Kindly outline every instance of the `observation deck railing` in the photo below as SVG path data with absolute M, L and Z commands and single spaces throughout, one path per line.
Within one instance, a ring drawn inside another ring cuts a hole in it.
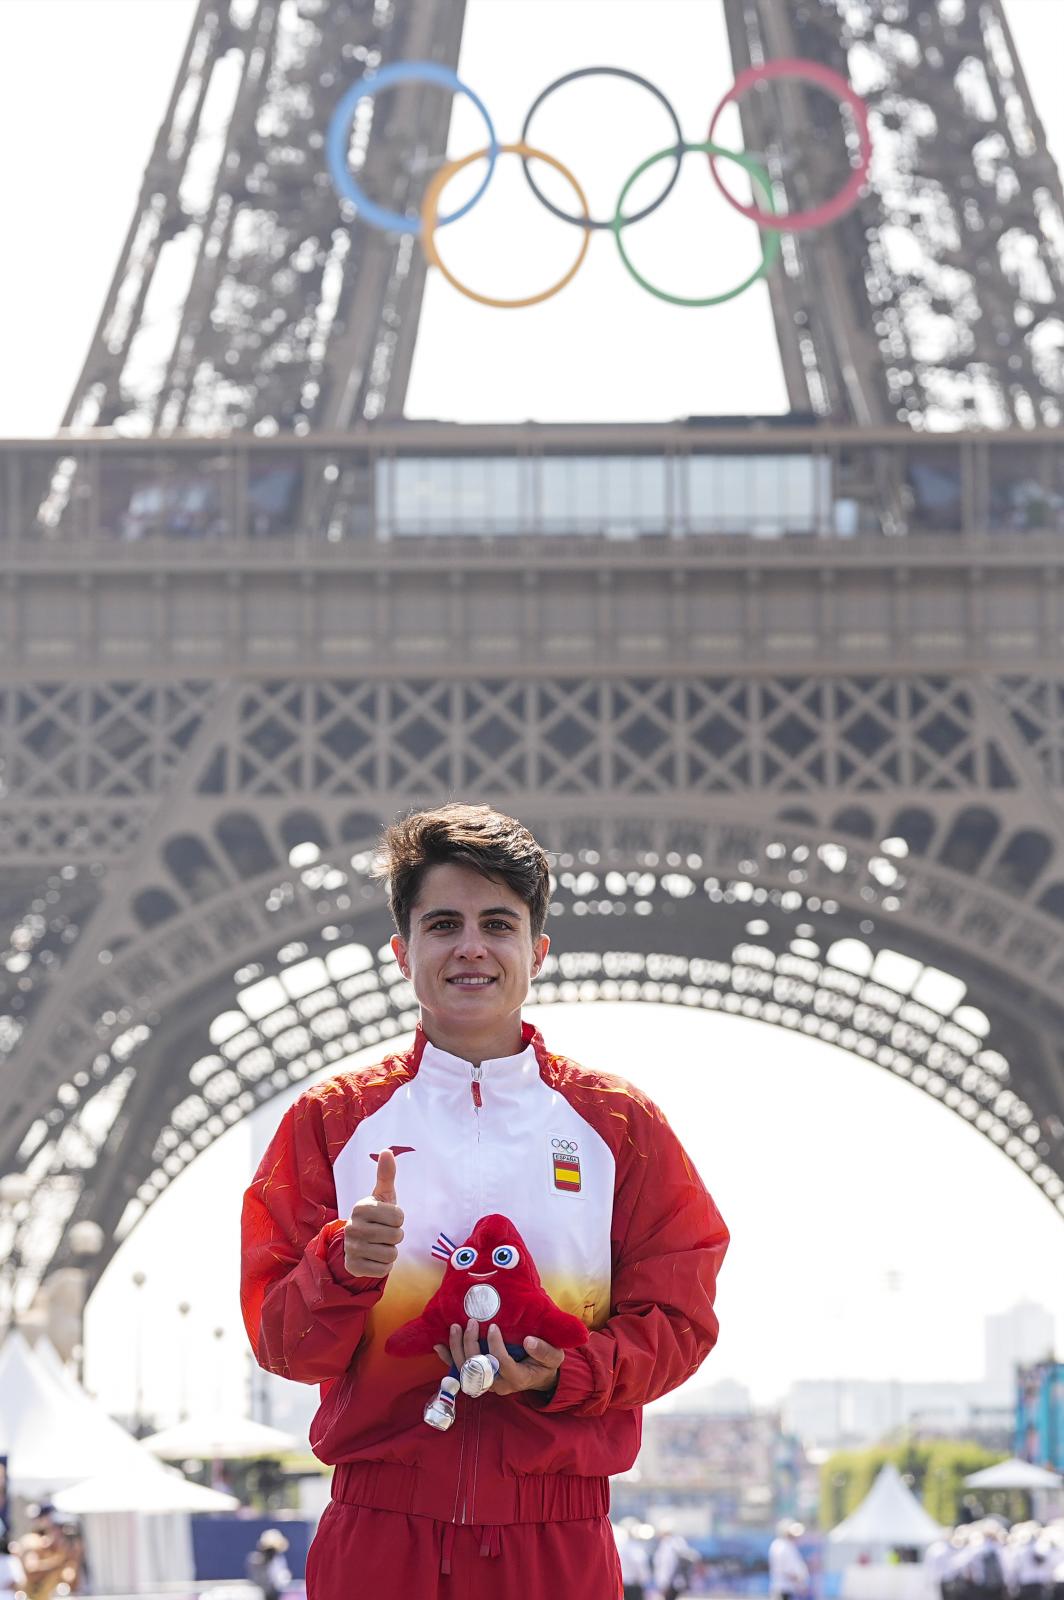
M 1059 434 L 1048 430 L 920 435 L 901 428 L 874 431 L 788 424 L 783 418 L 765 422 L 616 425 L 464 425 L 423 422 L 385 423 L 341 436 L 123 438 L 104 433 L 46 440 L 0 442 L 0 548 L 11 557 L 68 553 L 72 546 L 118 557 L 132 546 L 193 554 L 271 547 L 277 555 L 410 539 L 558 540 L 559 555 L 576 540 L 839 540 L 932 536 L 975 539 L 1064 536 L 1064 448 Z

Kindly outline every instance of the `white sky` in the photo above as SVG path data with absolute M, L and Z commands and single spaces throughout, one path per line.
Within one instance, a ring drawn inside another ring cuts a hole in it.
M 1064 1330 L 1060 1219 L 1004 1157 L 944 1108 L 855 1058 L 752 1022 L 652 1008 L 547 1010 L 548 1038 L 589 1064 L 613 1068 L 642 1082 L 671 1114 L 719 1201 L 735 1237 L 721 1285 L 722 1340 L 704 1378 L 737 1377 L 767 1401 L 800 1376 L 980 1377 L 983 1316 L 1026 1296 L 1050 1305 Z M 0 438 L 48 434 L 58 423 L 106 292 L 194 8 L 193 0 L 0 0 L 0 190 L 7 233 L 0 268 Z M 783 394 L 763 289 L 722 311 L 684 312 L 643 296 L 621 271 L 611 240 L 598 237 L 575 284 L 541 310 L 509 314 L 476 308 L 435 279 L 427 291 L 408 407 L 411 414 L 453 417 L 650 419 L 702 412 L 782 409 Z M 242 1394 L 245 1362 L 236 1309 L 236 1212 L 251 1162 L 250 1129 L 237 1127 L 171 1189 L 116 1259 L 89 1311 L 89 1379 L 114 1410 L 132 1409 L 133 1270 L 143 1269 L 147 1403 L 169 1416 L 177 1409 L 177 1302 L 189 1300 L 187 1365 L 192 1399 L 214 1407 L 221 1389 Z M 525 106 L 544 83 L 572 67 L 603 60 L 645 73 L 673 97 L 688 137 L 702 137 L 709 109 L 730 78 L 718 8 L 709 0 L 470 0 L 461 71 L 491 103 L 501 137 L 516 138 Z M 570 236 L 522 195 L 515 172 L 502 167 L 489 202 L 440 241 L 449 262 L 483 287 L 507 294 L 546 280 L 571 247 Z M 641 157 L 669 141 L 657 110 L 634 116 L 637 91 L 597 86 L 536 122 L 535 138 L 570 162 L 600 212 Z M 750 270 L 752 238 L 722 205 L 693 233 L 705 179 L 692 157 L 641 263 L 682 292 L 710 292 Z M 1052 148 L 1064 153 L 1064 116 L 1058 82 L 1064 48 L 1062 0 L 1009 0 L 1007 8 Z M 476 123 L 455 117 L 455 150 Z M 885 1287 L 890 1269 L 903 1275 L 893 1298 Z

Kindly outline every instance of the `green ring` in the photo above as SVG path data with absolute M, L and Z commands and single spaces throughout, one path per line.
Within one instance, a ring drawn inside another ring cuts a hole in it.
M 647 292 L 668 303 L 689 307 L 709 307 L 734 299 L 767 273 L 780 254 L 781 236 L 779 231 L 762 230 L 762 261 L 752 274 L 738 286 L 721 294 L 705 298 L 691 298 L 674 295 L 658 288 L 641 276 L 628 257 L 622 236 L 626 223 L 623 213 L 624 202 L 631 187 L 645 171 L 661 160 L 690 153 L 703 153 L 716 158 L 726 158 L 740 165 L 760 189 L 770 211 L 777 213 L 768 173 L 749 156 L 727 150 L 710 142 L 699 144 L 685 144 L 660 151 L 643 161 L 630 176 L 621 191 L 611 225 L 622 261 L 632 278 Z

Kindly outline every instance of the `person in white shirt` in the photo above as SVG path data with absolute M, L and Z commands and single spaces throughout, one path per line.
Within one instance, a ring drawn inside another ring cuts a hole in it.
M 964 1600 L 969 1588 L 968 1567 L 974 1552 L 975 1545 L 980 1536 L 976 1524 L 961 1524 L 954 1531 L 949 1540 L 949 1556 L 944 1562 L 940 1578 L 943 1600 Z
M 809 1570 L 797 1546 L 797 1540 L 805 1530 L 802 1524 L 786 1520 L 778 1524 L 777 1535 L 769 1547 L 769 1588 L 773 1600 L 790 1600 L 806 1591 L 809 1585 Z
M 689 1564 L 698 1559 L 698 1553 L 675 1531 L 671 1522 L 663 1520 L 659 1525 L 659 1539 L 654 1552 L 652 1568 L 654 1586 L 665 1600 L 673 1600 L 687 1592 Z
M 11 1600 L 16 1594 L 25 1591 L 26 1575 L 19 1557 L 11 1552 L 8 1538 L 4 1535 L 0 1535 L 0 1600 Z
M 1048 1548 L 1048 1564 L 1050 1571 L 1051 1588 L 1049 1592 L 1057 1600 L 1064 1600 L 1064 1521 L 1059 1521 L 1046 1528 Z
M 977 1590 L 983 1600 L 992 1600 L 1005 1594 L 1006 1586 L 1005 1564 L 1003 1558 L 1005 1527 L 996 1517 L 985 1517 L 977 1527 L 974 1539 L 969 1546 L 969 1558 L 964 1567 L 964 1577 L 969 1588 Z
M 1019 1596 L 1021 1600 L 1044 1600 L 1049 1588 L 1052 1564 L 1050 1559 L 1051 1551 L 1041 1536 L 1041 1528 L 1032 1524 L 1026 1536 L 1010 1542 L 1006 1569 L 1010 1592 Z
M 651 1581 L 650 1559 L 646 1541 L 638 1532 L 640 1525 L 636 1518 L 626 1518 L 614 1532 L 620 1562 L 624 1600 L 644 1600 Z
M 931 1595 L 940 1600 L 943 1593 L 943 1584 L 948 1578 L 952 1570 L 955 1558 L 955 1552 L 950 1540 L 940 1537 L 928 1545 L 923 1556 L 923 1569 L 927 1577 Z

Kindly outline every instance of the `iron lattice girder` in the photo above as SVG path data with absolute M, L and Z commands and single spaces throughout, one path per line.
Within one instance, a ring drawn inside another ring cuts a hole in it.
M 52 684 L 30 684 L 0 693 L 0 760 L 19 781 L 4 797 L 9 833 L 0 845 L 13 866 L 30 858 L 123 861 L 189 758 L 191 737 L 208 748 L 194 780 L 196 794 L 266 804 L 313 795 L 330 804 L 370 802 L 375 807 L 423 790 L 475 786 L 513 794 L 580 792 L 624 797 L 689 795 L 833 796 L 993 796 L 1060 785 L 1064 776 L 1064 678 L 1054 675 L 956 676 L 911 665 L 906 671 L 861 674 L 757 671 L 741 674 L 546 671 L 521 679 L 474 675 L 433 682 L 414 676 L 274 678 L 230 686 L 235 725 L 230 733 L 216 727 L 221 687 L 202 695 L 197 683 L 137 685 L 140 724 L 125 719 L 129 685 L 105 682 L 63 696 L 60 718 Z M 124 729 L 122 753 L 94 760 L 96 733 L 117 723 Z M 70 820 L 76 806 L 86 824 L 80 835 Z M 100 842 L 104 817 L 114 824 L 107 844 Z M 182 706 L 180 718 L 167 717 L 170 704 Z
M 201 0 L 174 90 L 145 174 L 139 202 L 86 362 L 63 422 L 74 429 L 119 424 L 132 431 L 335 428 L 403 406 L 425 266 L 411 240 L 374 234 L 336 200 L 323 156 L 325 129 L 340 94 L 367 68 L 412 56 L 456 65 L 465 0 L 251 0 Z M 421 194 L 423 152 L 444 150 L 451 106 L 445 97 L 411 85 L 373 104 L 371 126 L 359 122 L 357 157 L 366 186 L 396 210 L 407 211 Z M 136 343 L 152 294 L 153 345 L 168 335 L 169 352 L 161 379 L 138 368 Z M 165 307 L 157 294 L 175 280 L 183 285 L 183 298 Z
M 871 426 L 897 418 L 915 427 L 1059 424 L 1064 409 L 1064 194 L 1011 39 L 1002 1 L 805 0 L 790 6 L 771 0 L 724 0 L 735 69 L 769 58 L 794 55 L 814 58 L 853 80 L 871 104 L 875 154 L 869 191 L 856 209 L 827 230 L 791 236 L 769 287 L 791 406 Z M 836 109 L 822 94 L 789 84 L 773 96 L 746 95 L 741 108 L 746 147 L 765 155 L 786 210 L 803 209 L 842 185 L 850 170 L 850 153 Z
M 3 1045 L 19 1066 L 21 1089 L 10 1099 L 8 1161 L 32 1119 L 52 1106 L 57 1089 L 82 1075 L 93 1058 L 148 1009 L 163 1015 L 203 979 L 203 962 L 225 965 L 239 948 L 251 953 L 270 940 L 286 902 L 267 908 L 271 875 L 283 881 L 288 851 L 306 838 L 334 849 L 372 835 L 382 817 L 443 792 L 489 794 L 523 815 L 580 795 L 592 814 L 641 827 L 648 816 L 682 817 L 696 795 L 706 818 L 731 813 L 737 801 L 767 824 L 773 816 L 852 841 L 907 837 L 913 855 L 905 897 L 864 884 L 892 919 L 926 918 L 960 955 L 978 948 L 1008 981 L 1055 999 L 1064 979 L 1058 948 L 1064 889 L 1057 786 L 1064 761 L 1064 687 L 1050 680 L 956 681 L 946 678 L 555 678 L 527 681 L 273 681 L 230 688 L 227 730 L 199 715 L 194 744 L 179 729 L 171 755 L 155 751 L 155 813 L 128 845 L 87 869 L 67 865 L 53 885 L 34 879 L 15 929 L 4 981 L 8 1014 Z M 75 701 L 83 716 L 66 733 L 91 746 L 95 721 L 112 717 L 105 685 Z M 124 815 L 111 764 L 95 769 L 102 794 L 83 798 L 85 810 Z M 144 770 L 144 731 L 125 753 L 132 774 Z M 74 894 L 88 907 L 103 895 L 107 916 L 73 915 Z M 187 698 L 168 685 L 144 692 L 183 706 Z M 40 804 L 30 792 L 21 801 L 27 819 Z

